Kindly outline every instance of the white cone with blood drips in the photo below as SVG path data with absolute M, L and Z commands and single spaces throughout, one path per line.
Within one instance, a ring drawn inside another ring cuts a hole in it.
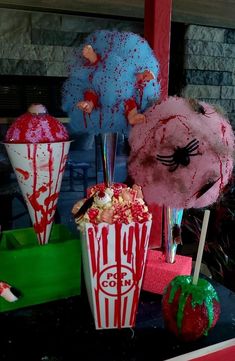
M 37 143 L 19 143 L 19 141 L 15 143 L 6 141 L 5 146 L 10 160 L 17 178 L 18 183 L 27 205 L 31 220 L 40 245 L 47 244 L 53 222 L 60 190 L 63 175 L 70 146 L 70 141 L 65 141 Z M 45 112 L 40 113 L 41 108 L 39 104 L 29 108 L 29 112 L 32 116 L 41 114 L 46 117 Z

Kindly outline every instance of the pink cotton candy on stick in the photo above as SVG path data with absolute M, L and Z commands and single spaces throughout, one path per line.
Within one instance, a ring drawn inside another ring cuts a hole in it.
M 129 172 L 135 183 L 142 186 L 145 199 L 147 203 L 156 203 L 178 208 L 204 207 L 215 202 L 230 179 L 233 167 L 234 145 L 234 134 L 228 119 L 218 111 L 213 106 L 203 102 L 198 103 L 177 97 L 170 97 L 164 101 L 149 108 L 145 113 L 147 122 L 136 125 L 132 128 L 129 138 L 131 149 L 129 161 Z M 183 161 L 189 164 L 175 164 L 173 156 L 177 148 L 183 148 L 188 147 L 189 151 L 188 159 Z

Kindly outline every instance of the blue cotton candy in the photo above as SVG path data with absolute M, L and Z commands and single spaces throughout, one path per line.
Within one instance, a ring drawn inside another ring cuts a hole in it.
M 126 100 L 134 98 L 138 107 L 138 112 L 143 112 L 159 98 L 160 87 L 157 79 L 159 70 L 159 64 L 152 50 L 145 39 L 134 33 L 102 30 L 98 30 L 88 36 L 75 54 L 70 65 L 70 75 L 64 84 L 62 98 L 62 108 L 68 115 L 70 119 L 70 127 L 74 131 L 95 134 L 110 132 L 122 132 L 127 134 L 130 127 L 126 118 L 124 109 Z M 88 114 L 77 108 L 76 104 L 80 101 L 84 100 L 84 92 L 88 90 L 92 90 L 98 95 L 99 103 L 98 107 Z M 138 90 L 136 84 L 136 74 L 146 70 L 151 71 L 155 76 L 155 78 L 146 83 L 142 92 Z M 100 55 L 101 59 L 96 65 L 90 64 L 82 55 L 82 50 L 85 45 L 91 45 L 96 53 Z

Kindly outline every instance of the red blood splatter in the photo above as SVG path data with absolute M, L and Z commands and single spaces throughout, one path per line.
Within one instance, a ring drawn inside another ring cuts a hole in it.
M 58 186 L 60 177 L 65 165 L 66 158 L 64 154 L 64 149 L 65 143 L 62 143 L 62 149 L 59 170 L 54 184 L 53 177 L 54 165 L 53 150 L 51 144 L 47 144 L 47 152 L 49 157 L 48 164 L 48 179 L 49 177 L 48 183 L 38 187 L 37 183 L 38 177 L 38 168 L 39 164 L 37 164 L 37 144 L 33 144 L 33 151 L 31 156 L 30 149 L 30 145 L 28 145 L 28 154 L 29 158 L 32 162 L 33 172 L 33 190 L 32 194 L 28 194 L 28 199 L 34 211 L 35 217 L 34 229 L 38 236 L 40 244 L 45 244 L 47 240 L 47 226 L 53 222 L 53 217 L 56 207 L 55 203 L 59 197 Z M 39 199 L 43 193 L 48 192 L 48 196 L 44 200 L 42 203 Z M 54 192 L 52 195 L 52 187 L 56 187 Z
M 178 117 L 178 115 L 173 115 L 171 116 L 170 116 L 167 118 L 161 119 L 158 121 L 164 124 L 167 124 L 170 120 L 175 119 L 179 118 Z
M 24 170 L 20 168 L 15 168 L 15 170 L 23 176 L 24 180 L 27 180 L 28 179 L 30 175 L 29 172 Z
M 224 137 L 226 130 L 226 128 L 224 124 L 221 124 L 221 128 L 222 136 Z
M 96 237 L 95 238 L 98 245 L 97 255 L 97 287 L 95 290 L 95 296 L 97 319 L 97 323 L 99 328 L 101 328 L 101 317 L 100 300 L 99 296 L 100 292 L 100 279 L 99 281 L 100 274 L 101 262 L 102 262 L 101 258 L 100 249 L 100 237 L 98 237 L 98 228 L 95 228 Z
M 161 139 L 160 138 L 160 143 L 161 145 L 164 141 L 165 139 L 165 135 L 166 129 L 164 126 L 162 133 L 163 133 Z
M 115 224 L 115 256 L 117 275 L 117 298 L 115 301 L 115 306 L 116 304 L 115 311 L 114 319 L 115 321 L 115 325 L 119 328 L 121 328 L 121 279 L 121 233 L 121 229 L 122 225 L 120 224 Z
M 91 260 L 91 266 L 93 277 L 97 271 L 97 266 L 95 254 L 95 239 L 94 232 L 92 227 L 90 227 L 87 232 L 88 232 L 89 245 Z
M 51 195 L 46 198 L 45 199 L 44 204 L 48 207 L 51 202 L 54 202 L 58 199 L 59 193 L 55 193 Z
M 109 230 L 108 227 L 103 227 L 102 230 L 102 241 L 103 257 L 103 263 L 104 265 L 108 263 L 108 234 Z
M 133 245 L 134 231 L 134 227 L 132 226 L 130 226 L 128 236 L 128 246 L 127 261 L 129 263 L 131 263 L 132 257 L 132 249 Z

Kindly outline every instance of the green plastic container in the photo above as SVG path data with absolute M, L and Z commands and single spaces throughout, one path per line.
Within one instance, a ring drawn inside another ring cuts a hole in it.
M 0 312 L 12 310 L 43 303 L 72 296 L 79 295 L 81 290 L 81 251 L 80 240 L 77 238 L 63 225 L 54 224 L 51 233 L 48 245 L 40 246 L 33 228 L 28 228 L 12 230 L 2 232 L 0 244 L 0 279 L 8 283 L 21 291 L 22 295 L 16 302 L 10 303 L 0 297 Z

